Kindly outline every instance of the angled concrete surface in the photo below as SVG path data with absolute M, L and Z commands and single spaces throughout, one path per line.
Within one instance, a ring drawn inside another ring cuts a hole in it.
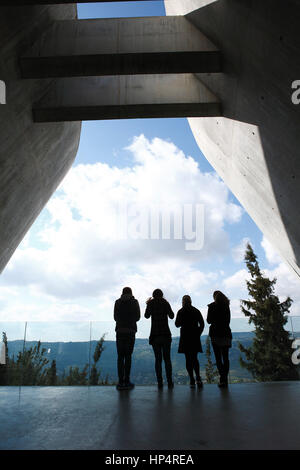
M 190 22 L 184 16 L 161 16 L 140 18 L 113 18 L 67 21 L 57 21 L 20 59 L 21 74 L 25 78 L 38 78 L 125 74 L 209 72 L 221 72 L 221 54 L 213 44 Z
M 18 62 L 19 56 L 26 51 L 55 20 L 74 19 L 77 14 L 76 5 L 11 7 L 4 7 L 0 5 L 0 79 L 6 83 L 6 105 L 0 105 L 0 245 L 0 273 L 17 247 L 73 163 L 79 142 L 81 126 L 79 122 L 69 123 L 34 124 L 32 118 L 32 102 L 41 98 L 52 80 L 31 80 L 25 81 L 21 79 Z
M 4 267 L 32 223 L 72 164 L 78 146 L 80 123 L 54 123 L 43 125 L 33 123 L 31 109 L 32 101 L 38 103 L 34 111 L 36 121 L 146 117 L 188 117 L 193 132 L 201 150 L 265 235 L 278 250 L 294 272 L 300 276 L 300 231 L 299 216 L 300 196 L 299 188 L 300 172 L 299 158 L 300 138 L 299 128 L 300 108 L 292 103 L 292 82 L 300 77 L 299 51 L 300 47 L 299 23 L 300 19 L 300 0 L 286 0 L 281 2 L 254 0 L 250 2 L 238 0 L 165 0 L 167 16 L 185 15 L 193 30 L 198 29 L 197 35 L 208 38 L 222 54 L 224 73 L 197 73 L 196 77 L 190 78 L 187 89 L 175 85 L 174 90 L 182 95 L 182 101 L 174 100 L 171 89 L 166 91 L 165 80 L 160 81 L 162 102 L 158 100 L 160 89 L 156 90 L 150 87 L 150 102 L 140 98 L 148 88 L 137 81 L 124 82 L 118 89 L 126 101 L 96 102 L 96 106 L 83 103 L 84 89 L 74 85 L 79 92 L 78 104 L 62 106 L 61 92 L 68 83 L 48 80 L 20 80 L 19 60 L 55 21 L 76 18 L 76 5 L 14 7 L 18 2 L 9 2 L 9 7 L 1 6 L 0 27 L 0 78 L 7 83 L 7 105 L 0 108 L 1 137 L 0 162 L 1 168 L 0 181 L 2 190 L 0 204 L 1 213 L 0 226 L 1 237 L 0 270 Z M 202 92 L 195 91 L 201 98 L 196 104 L 188 88 L 203 90 L 197 81 L 209 88 L 213 101 L 201 101 Z M 99 78 L 94 82 L 88 81 L 86 97 L 93 89 L 99 90 Z M 122 73 L 123 63 L 113 62 L 114 72 Z M 183 19 L 174 19 L 174 24 L 185 23 Z M 46 107 L 42 108 L 40 99 L 45 99 Z M 210 115 L 210 120 L 198 118 Z M 127 45 L 132 44 L 129 34 Z M 88 46 L 94 42 L 88 39 Z M 70 95 L 71 88 L 65 92 Z
M 167 15 L 185 15 L 200 8 L 208 5 L 219 0 L 164 0 Z
M 223 74 L 198 74 L 199 79 L 219 97 L 223 106 L 223 117 L 207 120 L 189 119 L 191 129 L 202 152 L 241 203 L 260 229 L 285 260 L 293 272 L 300 276 L 300 219 L 299 215 L 300 197 L 299 185 L 300 177 L 299 151 L 300 145 L 300 107 L 292 103 L 292 82 L 300 78 L 300 63 L 299 59 L 300 41 L 299 29 L 300 15 L 300 0 L 288 0 L 275 2 L 271 0 L 254 0 L 250 2 L 237 0 L 165 0 L 167 15 L 184 15 L 223 52 Z
M 243 450 L 247 449 L 278 450 L 299 450 L 300 405 L 299 400 L 300 382 L 279 382 L 277 383 L 259 383 L 230 385 L 228 390 L 221 390 L 215 385 L 206 385 L 202 391 L 192 390 L 186 386 L 177 386 L 170 392 L 167 388 L 159 392 L 155 386 L 140 386 L 131 391 L 117 392 L 114 387 L 21 387 L 0 387 L 0 449 L 67 450 L 79 449 L 88 450 L 96 449 L 133 450 L 148 449 L 183 450 Z
M 219 116 L 221 112 L 221 106 L 218 99 L 192 74 L 173 74 L 165 75 L 111 76 L 107 77 L 58 79 L 44 98 L 33 106 L 34 122 L 68 121 L 102 119 L 139 118 L 195 116 Z

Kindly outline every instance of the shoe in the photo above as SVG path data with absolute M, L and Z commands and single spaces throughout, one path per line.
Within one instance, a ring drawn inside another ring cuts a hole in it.
M 219 383 L 218 386 L 220 388 L 228 388 L 228 384 L 224 383 Z
M 203 383 L 201 379 L 199 380 L 197 380 L 197 387 L 198 389 L 202 389 L 203 387 Z
M 124 388 L 127 389 L 132 389 L 136 386 L 134 384 L 130 382 L 127 382 L 124 384 Z
M 226 388 L 228 387 L 228 383 L 227 378 L 223 379 L 225 378 L 220 378 L 220 381 L 218 385 L 221 388 Z
M 173 389 L 174 387 L 174 383 L 172 382 L 168 382 L 168 387 L 169 389 Z
M 195 388 L 195 381 L 194 380 L 192 381 L 191 379 L 190 384 L 190 388 L 193 389 Z
M 120 390 L 124 390 L 125 388 L 123 387 L 125 387 L 123 383 L 119 383 L 116 385 L 116 389 L 120 391 Z
M 158 382 L 157 387 L 158 385 L 158 389 L 163 389 L 163 383 L 162 382 Z

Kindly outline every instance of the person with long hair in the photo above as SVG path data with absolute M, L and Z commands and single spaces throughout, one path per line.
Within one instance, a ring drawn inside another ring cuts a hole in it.
M 192 301 L 190 295 L 184 295 L 182 299 L 182 308 L 178 311 L 175 322 L 175 326 L 180 328 L 180 338 L 179 342 L 178 353 L 184 353 L 186 360 L 186 367 L 190 380 L 190 384 L 191 388 L 195 388 L 195 379 L 194 374 L 195 372 L 197 387 L 200 388 L 203 386 L 200 374 L 200 368 L 198 358 L 197 359 L 198 352 L 203 352 L 200 337 L 204 328 L 204 321 L 201 312 L 192 305 Z
M 153 292 L 152 297 L 147 300 L 146 305 L 145 318 L 151 318 L 151 327 L 149 340 L 149 344 L 152 345 L 155 357 L 155 369 L 158 387 L 160 390 L 163 386 L 162 367 L 162 361 L 164 359 L 167 382 L 170 389 L 174 387 L 172 376 L 172 366 L 170 354 L 172 338 L 170 329 L 168 323 L 168 318 L 172 319 L 174 318 L 174 314 L 168 301 L 164 297 L 161 289 L 155 289 Z
M 231 348 L 232 340 L 232 335 L 230 327 L 230 320 L 231 316 L 230 311 L 230 300 L 220 291 L 215 291 L 213 294 L 214 302 L 208 305 L 207 323 L 210 324 L 209 334 L 211 341 L 216 361 L 217 368 L 220 376 L 219 387 L 224 388 L 228 386 L 229 360 L 229 348 Z

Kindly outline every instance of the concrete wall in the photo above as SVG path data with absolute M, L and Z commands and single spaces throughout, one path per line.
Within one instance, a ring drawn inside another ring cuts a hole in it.
M 76 154 L 80 135 L 81 123 L 67 123 L 35 124 L 32 119 L 32 103 L 43 96 L 52 82 L 48 80 L 21 80 L 18 59 L 56 19 L 75 19 L 77 14 L 76 5 L 66 5 L 64 6 L 52 6 L 0 7 L 0 80 L 5 80 L 7 91 L 7 105 L 0 105 L 0 272 L 4 267 L 16 248 L 72 164 Z
M 300 226 L 299 222 L 300 192 L 300 106 L 295 106 L 291 100 L 291 83 L 300 77 L 300 63 L 299 59 L 300 41 L 299 29 L 300 19 L 300 0 L 273 1 L 269 0 L 165 0 L 167 15 L 183 14 L 223 52 L 224 64 L 224 74 L 201 74 L 197 75 L 222 101 L 224 118 L 191 118 L 189 122 L 197 143 L 205 156 L 223 179 L 261 230 L 282 255 L 293 271 L 300 275 Z
M 298 210 L 300 203 L 299 188 L 300 108 L 291 103 L 291 83 L 300 77 L 300 36 L 298 30 L 300 22 L 300 0 L 287 0 L 280 2 L 268 0 L 165 0 L 168 15 L 183 14 L 224 53 L 224 74 L 197 74 L 198 79 L 211 89 L 220 99 L 223 105 L 224 117 L 189 119 L 192 130 L 203 153 L 230 188 L 262 231 L 284 257 L 294 271 L 300 274 L 300 228 Z M 0 7 L 0 80 L 5 80 L 7 87 L 7 105 L 0 105 L 0 247 L 0 270 L 3 268 L 29 228 L 70 167 L 75 157 L 80 135 L 80 123 L 32 123 L 32 103 L 41 100 L 51 86 L 51 80 L 21 80 L 18 60 L 56 19 L 72 19 L 76 17 L 76 5 L 50 6 Z

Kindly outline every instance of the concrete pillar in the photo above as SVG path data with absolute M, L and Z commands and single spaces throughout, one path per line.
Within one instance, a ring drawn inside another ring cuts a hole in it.
M 226 183 L 264 234 L 279 252 L 293 271 L 300 275 L 300 222 L 299 218 L 300 196 L 299 188 L 300 176 L 299 150 L 300 146 L 300 106 L 292 103 L 292 82 L 300 78 L 300 63 L 299 59 L 300 41 L 299 29 L 300 19 L 300 4 L 298 0 L 288 0 L 275 2 L 271 0 L 254 0 L 250 2 L 238 0 L 165 0 L 167 15 L 183 14 L 223 52 L 223 74 L 197 74 L 198 78 L 214 92 L 222 102 L 224 118 L 203 119 L 189 119 L 191 128 L 202 152 Z
M 18 59 L 55 20 L 76 18 L 76 6 L 68 5 L 66 6 L 4 7 L 0 6 L 0 79 L 4 81 L 6 86 L 6 104 L 0 104 L 0 270 L 1 272 L 24 236 L 74 161 L 79 141 L 81 122 L 66 123 L 34 124 L 32 117 L 32 104 L 34 100 L 40 99 L 52 80 L 31 80 L 25 81 L 20 78 Z

